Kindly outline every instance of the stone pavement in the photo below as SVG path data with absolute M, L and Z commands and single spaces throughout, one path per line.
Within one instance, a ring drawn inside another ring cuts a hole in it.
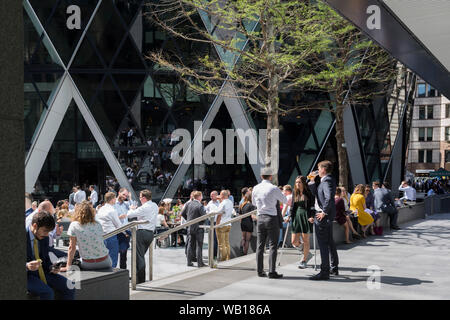
M 219 263 L 218 269 L 203 268 L 199 269 L 185 266 L 184 250 L 176 249 L 170 253 L 169 249 L 160 249 L 160 255 L 173 254 L 177 251 L 179 257 L 168 264 L 155 258 L 155 280 L 139 285 L 137 291 L 131 291 L 130 299 L 168 300 L 173 299 L 196 299 L 205 300 L 216 299 L 220 300 L 279 299 L 287 300 L 298 299 L 350 299 L 354 300 L 375 299 L 449 299 L 450 289 L 450 214 L 436 214 L 424 220 L 418 220 L 402 225 L 402 229 L 392 233 L 388 231 L 382 236 L 372 236 L 365 240 L 361 240 L 351 245 L 338 245 L 338 252 L 340 260 L 340 275 L 331 277 L 330 281 L 312 281 L 308 278 L 315 273 L 313 268 L 314 258 L 309 261 L 307 269 L 301 270 L 296 267 L 300 256 L 292 249 L 288 249 L 284 252 L 281 264 L 277 271 L 284 274 L 284 279 L 260 278 L 256 276 L 256 263 L 254 254 Z M 178 268 L 178 274 L 161 277 L 161 270 L 175 272 Z M 379 279 L 379 290 L 376 282 L 368 281 L 372 278 Z M 368 271 L 368 267 L 379 270 L 379 278 L 375 271 Z M 317 263 L 320 264 L 320 256 L 317 250 Z M 267 268 L 267 255 L 265 264 Z

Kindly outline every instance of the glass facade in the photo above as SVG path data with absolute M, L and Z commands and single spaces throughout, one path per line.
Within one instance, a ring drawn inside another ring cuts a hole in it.
M 118 185 L 116 181 L 118 167 L 136 192 L 145 188 L 150 189 L 156 202 L 163 197 L 186 197 L 193 188 L 208 192 L 213 189 L 228 188 L 238 201 L 241 187 L 257 184 L 257 175 L 248 163 L 237 165 L 192 165 L 176 187 L 176 194 L 167 194 L 168 187 L 179 169 L 170 159 L 172 150 L 177 141 L 172 134 L 177 127 L 187 129 L 194 137 L 194 121 L 204 121 L 212 107 L 215 97 L 195 94 L 189 90 L 175 74 L 149 61 L 145 56 L 152 50 L 158 49 L 175 54 L 189 64 L 193 53 L 204 52 L 222 59 L 232 67 L 237 57 L 227 52 L 222 52 L 208 46 L 173 39 L 150 23 L 145 17 L 147 1 L 139 0 L 104 1 L 68 0 L 24 1 L 25 44 L 24 49 L 25 79 L 24 87 L 25 97 L 25 138 L 28 152 L 32 149 L 46 113 L 54 107 L 55 97 L 65 76 L 73 81 L 74 89 L 79 92 L 88 110 L 82 112 L 74 99 L 70 102 L 54 141 L 47 141 L 51 147 L 35 184 L 35 192 L 54 200 L 67 198 L 73 185 L 98 185 L 101 194 Z M 333 107 L 326 106 L 325 110 L 309 110 L 280 115 L 280 161 L 279 184 L 293 183 L 297 175 L 307 175 L 318 160 L 327 159 L 337 162 Z M 377 99 L 368 106 L 355 106 L 361 144 L 365 157 L 365 166 L 370 179 L 380 179 L 386 171 L 379 156 L 393 144 L 390 134 L 391 112 L 385 99 Z M 236 128 L 226 105 L 222 104 L 210 127 L 222 130 Z M 107 157 L 85 121 L 86 117 L 91 117 L 100 130 L 114 156 L 114 160 Z M 70 29 L 67 25 L 67 8 L 70 4 L 80 7 L 80 27 Z M 266 128 L 265 115 L 252 113 L 243 103 L 243 109 L 254 129 Z M 286 92 L 279 97 L 281 102 L 290 102 L 305 98 L 310 99 L 319 98 L 313 94 Z M 195 18 L 202 20 L 208 30 L 215 33 L 214 20 L 203 14 Z M 255 27 L 256 21 L 247 21 L 249 31 Z M 240 40 L 237 45 L 245 44 L 241 35 L 232 35 Z M 110 161 L 116 161 L 117 166 L 112 166 Z

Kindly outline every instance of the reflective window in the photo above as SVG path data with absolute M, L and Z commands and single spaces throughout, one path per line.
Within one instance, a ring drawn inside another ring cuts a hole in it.
M 419 128 L 419 140 L 417 141 L 425 141 L 425 128 Z
M 449 142 L 450 142 L 450 127 L 446 127 L 445 130 L 445 140 Z
M 431 163 L 433 162 L 432 155 L 432 150 L 426 150 L 426 163 Z
M 427 128 L 427 141 L 432 141 L 433 139 L 433 128 Z
M 434 107 L 433 105 L 428 105 L 427 108 L 427 119 L 433 119 L 433 115 Z
M 419 106 L 419 119 L 422 120 L 426 119 L 426 107 L 424 106 Z
M 418 163 L 422 163 L 426 162 L 424 160 L 425 150 L 419 150 L 418 153 Z
M 417 97 L 425 97 L 426 95 L 426 84 L 418 84 L 417 87 Z

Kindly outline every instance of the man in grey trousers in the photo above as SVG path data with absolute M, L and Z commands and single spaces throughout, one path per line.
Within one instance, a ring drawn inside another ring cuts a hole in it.
M 257 272 L 259 277 L 267 277 L 267 275 L 264 271 L 263 266 L 263 256 L 267 237 L 269 241 L 270 250 L 269 254 L 269 278 L 280 278 L 284 275 L 276 273 L 276 264 L 278 240 L 280 229 L 280 224 L 277 209 L 277 202 L 287 203 L 287 199 L 285 195 L 283 195 L 279 188 L 271 183 L 272 177 L 271 172 L 264 168 L 261 173 L 262 182 L 254 187 L 252 193 L 252 204 L 256 206 L 257 210 L 257 248 L 256 252 L 257 262 Z
M 156 227 L 156 223 L 158 212 L 158 207 L 155 203 L 151 201 L 152 197 L 152 194 L 150 190 L 142 190 L 139 197 L 142 204 L 143 205 L 137 208 L 132 206 L 127 215 L 128 218 L 136 218 L 140 221 L 147 221 L 150 223 L 138 225 L 136 236 L 136 254 L 137 284 L 142 283 L 146 281 L 145 268 L 145 255 L 151 244 L 152 243 Z
M 396 230 L 400 229 L 397 224 L 398 211 L 395 205 L 395 201 L 391 191 L 384 187 L 384 185 L 381 189 L 381 182 L 376 181 L 371 184 L 374 190 L 374 201 L 375 209 L 378 211 L 384 212 L 388 214 L 390 222 L 390 228 Z

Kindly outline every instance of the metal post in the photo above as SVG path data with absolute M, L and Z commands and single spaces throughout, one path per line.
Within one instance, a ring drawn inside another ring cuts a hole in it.
M 152 281 L 153 279 L 153 258 L 154 248 L 153 243 L 156 242 L 154 238 L 153 240 L 149 247 L 149 281 Z
M 132 290 L 136 290 L 137 276 L 136 253 L 137 255 L 136 242 L 136 226 L 131 229 L 132 233 L 132 271 L 131 269 L 132 276 L 131 274 L 132 282 Z
M 210 268 L 214 268 L 214 217 L 210 217 L 209 219 L 210 221 L 210 225 L 208 237 L 208 263 Z

